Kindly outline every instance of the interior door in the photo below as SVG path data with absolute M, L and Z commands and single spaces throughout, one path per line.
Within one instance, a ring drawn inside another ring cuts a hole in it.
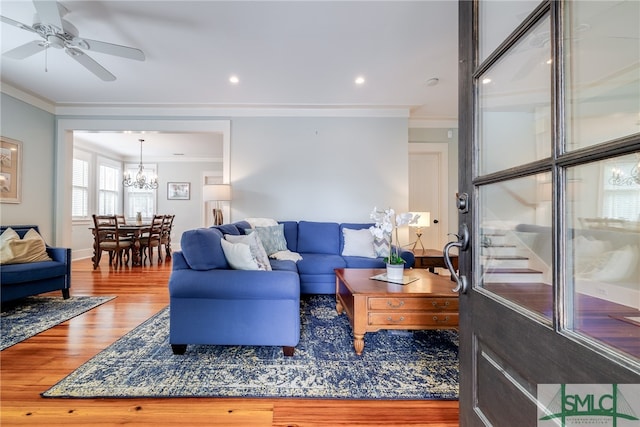
M 446 144 L 435 144 L 426 143 L 422 144 L 411 144 L 409 156 L 409 211 L 414 212 L 429 212 L 429 226 L 421 228 L 421 241 L 425 249 L 440 248 L 446 241 L 448 211 L 442 197 L 446 196 L 448 184 L 446 179 L 447 151 Z M 415 234 L 408 237 L 412 242 L 416 240 Z M 421 248 L 418 243 L 417 248 Z
M 469 229 L 470 245 L 460 253 L 460 274 L 464 279 L 460 297 L 460 425 L 531 426 L 638 425 L 640 416 L 640 278 L 638 255 L 640 244 L 640 137 L 638 123 L 640 100 L 639 45 L 640 1 L 595 2 L 500 2 L 479 0 L 459 2 L 460 18 L 460 128 L 459 189 L 468 199 L 459 198 L 459 224 Z

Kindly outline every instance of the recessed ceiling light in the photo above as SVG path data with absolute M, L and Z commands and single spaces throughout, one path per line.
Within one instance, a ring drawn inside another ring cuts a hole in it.
M 482 84 L 487 84 L 491 83 L 492 80 L 489 78 L 485 78 L 482 80 Z
M 239 79 L 238 76 L 234 75 L 233 75 L 229 77 L 229 82 L 233 84 L 237 84 L 239 83 Z
M 363 85 L 365 82 L 365 78 L 362 76 L 358 76 L 357 78 L 356 76 L 355 83 L 358 85 Z

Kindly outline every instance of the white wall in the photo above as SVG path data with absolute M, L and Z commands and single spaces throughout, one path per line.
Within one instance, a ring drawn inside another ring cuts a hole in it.
M 267 217 L 282 220 L 298 220 L 352 222 L 368 222 L 372 207 L 392 207 L 398 211 L 405 211 L 408 207 L 408 120 L 403 118 L 285 117 L 265 118 L 237 118 L 232 120 L 230 169 L 233 198 L 231 205 L 231 220 L 236 221 L 248 217 Z
M 0 92 L 0 131 L 2 136 L 17 140 L 22 142 L 22 201 L 18 204 L 0 203 L 0 222 L 4 225 L 33 224 L 38 225 L 41 233 L 48 243 L 54 243 L 53 208 L 53 203 L 55 191 L 53 178 L 54 174 L 54 153 L 55 115 Z
M 157 213 L 162 214 L 176 214 L 173 225 L 172 238 L 172 248 L 176 250 L 180 249 L 180 239 L 184 231 L 195 228 L 204 226 L 203 217 L 204 201 L 202 197 L 203 171 L 218 171 L 222 176 L 222 164 L 214 162 L 158 162 L 159 187 L 157 195 Z M 187 182 L 191 184 L 189 200 L 167 200 L 167 182 Z

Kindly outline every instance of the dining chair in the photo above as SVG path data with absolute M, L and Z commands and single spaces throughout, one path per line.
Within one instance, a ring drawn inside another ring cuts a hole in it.
M 162 230 L 164 215 L 154 215 L 154 216 L 148 229 L 140 238 L 140 252 L 143 266 L 146 262 L 146 259 L 149 259 L 150 265 L 153 265 L 153 248 L 158 248 L 158 263 L 162 263 L 161 253 L 160 251 Z
M 171 258 L 171 235 L 173 223 L 175 215 L 164 215 L 163 222 L 162 232 L 161 237 L 161 245 L 164 245 L 165 249 L 165 259 Z
M 94 227 L 94 249 L 93 268 L 96 269 L 99 264 L 103 250 L 109 253 L 109 266 L 120 267 L 123 265 L 123 253 L 126 257 L 126 262 L 128 262 L 132 243 L 131 239 L 121 236 L 118 221 L 116 215 L 93 215 Z

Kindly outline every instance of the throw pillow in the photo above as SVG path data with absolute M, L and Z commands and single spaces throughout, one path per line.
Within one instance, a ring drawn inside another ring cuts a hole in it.
M 374 237 L 369 229 L 350 229 L 346 228 L 343 229 L 344 241 L 344 248 L 342 252 L 342 256 L 357 256 L 371 258 L 376 258 L 377 256 L 374 249 Z
M 248 235 L 225 235 L 226 240 L 232 243 L 244 243 L 249 245 L 252 256 L 261 270 L 272 271 L 268 256 L 257 233 L 252 233 Z
M 2 234 L 2 248 L 0 248 L 0 263 L 5 264 L 15 264 L 48 261 L 52 261 L 46 251 L 46 244 L 38 232 L 34 229 L 29 229 L 21 240 L 17 233 L 13 230 L 9 228 Z
M 244 220 L 250 224 L 252 228 L 261 227 L 277 226 L 278 222 L 274 219 L 268 218 L 247 218 Z
M 605 282 L 621 282 L 630 277 L 636 270 L 640 254 L 637 246 L 632 246 L 628 245 L 623 248 L 605 253 L 602 258 L 603 263 L 603 267 L 592 274 L 590 279 Z M 635 279 L 637 283 L 637 276 Z
M 9 242 L 13 240 L 20 240 L 20 236 L 9 226 L 0 236 L 0 264 L 5 264 L 14 257 L 13 256 Z
M 377 257 L 388 257 L 390 254 L 390 246 L 391 236 L 388 232 L 381 238 L 374 237 L 373 245 Z M 370 230 L 367 231 L 371 232 Z
M 248 244 L 242 243 L 232 243 L 221 239 L 221 245 L 227 262 L 233 269 L 240 270 L 259 270 L 259 267 L 252 255 Z
M 287 250 L 287 244 L 284 235 L 284 229 L 283 224 L 279 224 L 278 226 L 258 227 L 249 230 L 245 230 L 248 234 L 257 233 L 261 241 L 268 256 L 270 256 L 276 252 L 280 251 Z
M 187 230 L 182 234 L 181 241 L 181 249 L 186 262 L 194 270 L 228 269 L 229 267 L 220 243 L 223 239 L 222 233 L 218 230 L 214 228 L 199 228 L 197 229 Z

